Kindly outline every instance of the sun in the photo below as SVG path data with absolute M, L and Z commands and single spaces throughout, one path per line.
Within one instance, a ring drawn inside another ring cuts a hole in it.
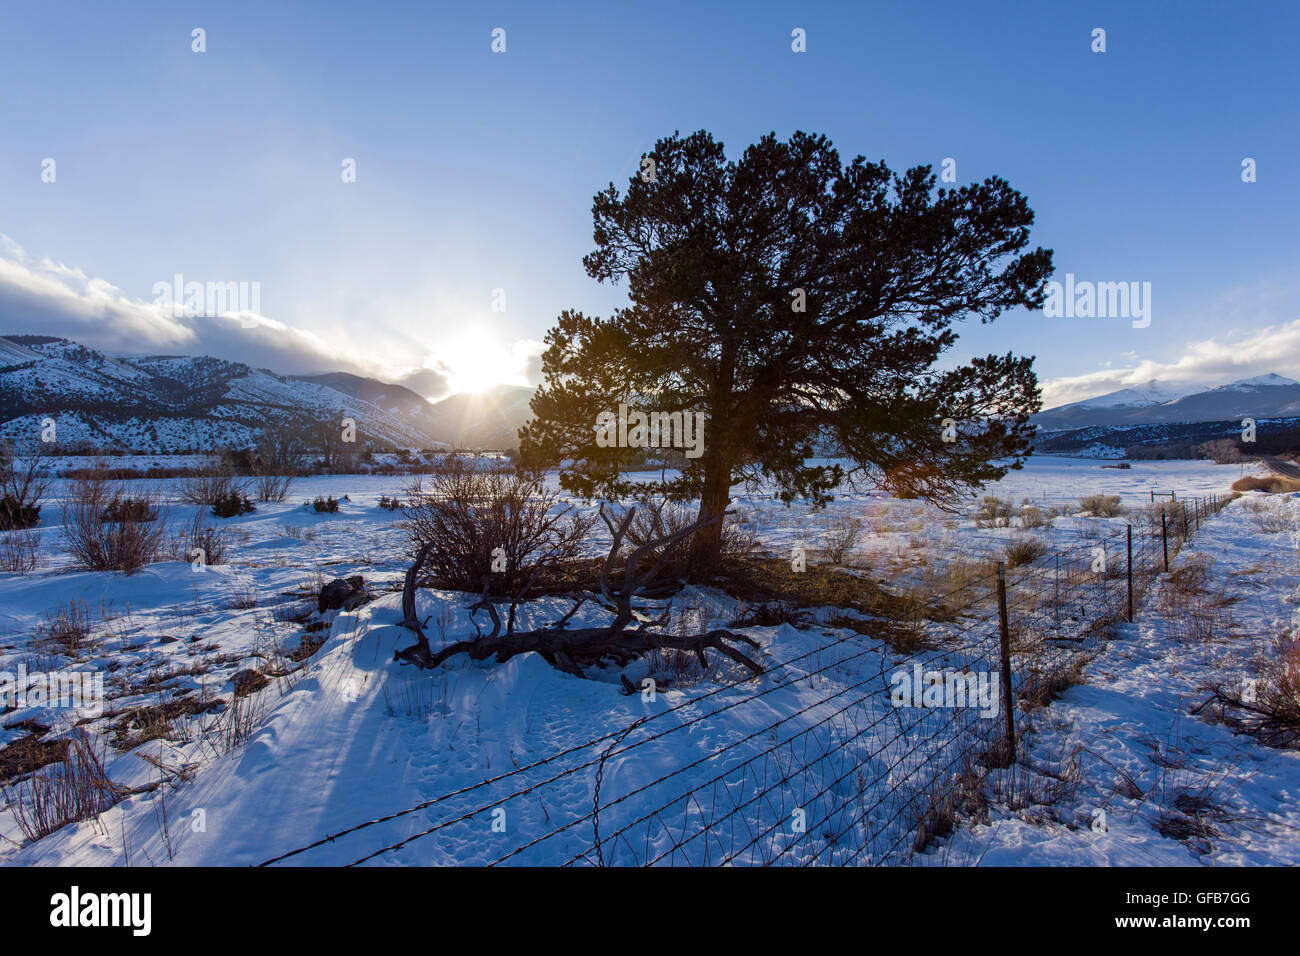
M 514 356 L 509 350 L 487 332 L 471 332 L 463 335 L 441 350 L 442 360 L 450 370 L 449 384 L 453 393 L 479 393 L 501 382 L 510 375 L 514 362 Z

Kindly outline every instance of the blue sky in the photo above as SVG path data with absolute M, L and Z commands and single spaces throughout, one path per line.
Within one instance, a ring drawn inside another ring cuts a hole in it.
M 735 154 L 767 131 L 827 133 L 846 159 L 860 153 L 898 168 L 955 158 L 959 183 L 999 174 L 1025 193 L 1037 214 L 1034 242 L 1055 249 L 1058 278 L 1152 283 L 1152 324 L 1137 330 L 1125 319 L 1050 318 L 1020 310 L 987 327 L 966 325 L 958 355 L 1008 350 L 1036 355 L 1050 403 L 1157 377 L 1212 383 L 1269 371 L 1300 377 L 1300 123 L 1296 123 L 1300 5 L 1177 3 L 595 3 L 587 4 L 273 3 L 8 3 L 0 12 L 0 272 L 0 332 L 54 332 L 117 352 L 212 352 L 289 372 L 342 367 L 393 378 L 416 366 L 441 366 L 424 391 L 525 378 L 538 341 L 563 307 L 607 315 L 624 291 L 589 280 L 579 260 L 591 247 L 590 197 L 611 180 L 621 185 L 660 135 L 707 128 Z M 260 282 L 263 327 L 176 327 L 147 313 L 154 284 L 181 272 L 187 279 Z M 492 28 L 506 29 L 506 54 L 490 52 Z M 1257 160 L 1257 182 L 1241 182 L 1242 158 Z M 791 52 L 793 28 L 807 30 L 807 53 Z M 357 182 L 340 181 L 343 158 L 356 158 Z M 206 30 L 207 53 L 191 52 L 193 28 Z M 1106 53 L 1091 52 L 1093 28 L 1106 29 Z M 41 182 L 42 159 L 56 159 L 56 182 Z M 491 311 L 496 288 L 505 289 L 506 312 Z

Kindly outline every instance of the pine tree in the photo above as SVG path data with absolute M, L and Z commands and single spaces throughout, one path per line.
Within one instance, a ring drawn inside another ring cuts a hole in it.
M 953 189 L 938 188 L 929 165 L 898 175 L 859 156 L 845 166 L 827 137 L 796 133 L 784 143 L 770 133 L 732 162 L 708 132 L 660 139 L 622 195 L 613 183 L 593 199 L 595 250 L 583 259 L 588 274 L 599 281 L 627 281 L 629 304 L 604 320 L 565 310 L 547 336 L 542 385 L 530 404 L 535 418 L 520 431 L 522 464 L 534 468 L 562 463 L 561 484 L 583 496 L 655 493 L 699 501 L 702 519 L 726 509 L 734 483 L 774 481 L 781 499 L 825 504 L 841 481 L 865 479 L 902 494 L 946 501 L 1021 466 L 1033 431 L 1027 419 L 1041 404 L 1031 358 L 994 354 L 942 369 L 939 362 L 958 340 L 953 324 L 972 315 L 987 323 L 1011 307 L 1040 308 L 1052 266 L 1051 250 L 1025 251 L 1034 214 L 1023 196 L 998 177 Z M 621 404 L 662 413 L 704 413 L 703 453 L 680 459 L 680 477 L 631 482 L 627 468 L 644 454 L 641 448 L 602 447 L 598 418 Z M 714 522 L 696 538 L 692 564 L 698 575 L 710 572 L 718 556 L 722 523 Z M 835 443 L 851 465 L 808 463 L 818 440 Z

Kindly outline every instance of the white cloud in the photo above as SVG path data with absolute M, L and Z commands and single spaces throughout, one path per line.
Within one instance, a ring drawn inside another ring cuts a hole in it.
M 1043 382 L 1044 408 L 1050 408 L 1143 383 L 1154 378 L 1173 383 L 1202 383 L 1212 386 L 1273 371 L 1291 378 L 1300 367 L 1300 319 L 1289 322 L 1245 331 L 1231 331 L 1220 337 L 1188 342 L 1181 357 L 1172 362 L 1138 361 L 1135 353 L 1125 353 L 1122 357 L 1133 363 L 1125 368 L 1106 369 L 1077 376 L 1056 378 Z
M 175 354 L 208 355 L 286 374 L 313 374 L 338 370 L 391 381 L 401 375 L 391 367 L 337 349 L 310 331 L 293 328 L 271 318 L 246 311 L 228 311 L 216 316 L 195 317 L 176 314 L 163 304 L 131 298 L 105 279 L 86 276 L 83 270 L 46 258 L 31 257 L 11 237 L 0 236 L 0 334 L 33 334 L 65 337 L 102 351 L 119 354 Z M 447 376 L 442 369 L 426 369 L 420 378 L 421 394 L 446 393 Z

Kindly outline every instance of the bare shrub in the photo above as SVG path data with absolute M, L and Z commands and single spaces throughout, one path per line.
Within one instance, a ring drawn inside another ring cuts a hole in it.
M 163 521 L 136 521 L 119 506 L 126 494 L 113 488 L 107 479 L 98 476 L 80 479 L 70 484 L 63 508 L 64 534 L 69 552 L 77 566 L 92 571 L 120 571 L 129 574 L 157 560 L 165 540 L 165 526 Z
M 740 614 L 727 624 L 727 628 L 765 627 L 778 626 L 784 624 L 798 627 L 806 625 L 806 615 L 795 603 L 784 601 L 766 601 L 752 605 L 741 603 Z
M 1071 687 L 1085 682 L 1085 670 L 1095 654 L 1078 654 L 1063 665 L 1058 661 L 1046 660 L 1039 658 L 1032 659 L 1026 670 L 1021 698 L 1024 708 L 1028 712 L 1048 705 Z
M 204 512 L 198 512 L 189 525 L 172 539 L 171 548 L 171 559 L 178 561 L 199 562 L 204 565 L 221 565 L 227 563 L 227 554 L 230 544 L 230 536 L 227 529 L 208 526 L 205 521 Z
M 1181 505 L 1175 501 L 1164 501 L 1142 506 L 1138 513 L 1145 518 L 1148 533 L 1152 535 L 1160 535 L 1162 520 L 1162 514 L 1169 528 L 1173 529 L 1181 519 Z
M 176 491 L 182 502 L 195 505 L 211 506 L 235 493 L 242 493 L 243 489 L 242 483 L 237 480 L 229 463 L 217 457 L 212 457 L 192 475 L 181 480 Z
M 1029 537 L 1013 541 L 1006 549 L 1004 559 L 1007 569 L 1031 564 L 1047 553 L 1047 546 L 1041 539 Z
M 144 497 L 136 498 L 120 494 L 114 494 L 106 508 L 102 517 L 104 521 L 117 522 L 149 522 L 157 520 L 159 513 L 158 508 L 154 501 Z
M 758 549 L 759 543 L 756 532 L 748 525 L 738 520 L 729 517 L 724 519 L 720 549 L 720 554 L 725 558 L 736 560 L 746 559 Z
M 39 553 L 40 533 L 29 530 L 0 531 L 0 571 L 19 574 L 29 573 L 37 568 Z
M 253 478 L 252 485 L 257 502 L 284 502 L 287 498 L 294 479 L 293 476 L 283 475 L 258 474 Z
M 1198 457 L 1208 458 L 1219 464 L 1237 463 L 1243 460 L 1240 447 L 1237 441 L 1233 439 L 1217 439 L 1198 444 L 1193 447 L 1193 454 Z
M 1190 603 L 1201 601 L 1210 589 L 1212 563 L 1209 558 L 1201 555 L 1193 555 L 1166 575 L 1162 584 L 1159 609 L 1165 616 L 1176 616 L 1186 611 Z
M 1232 625 L 1231 608 L 1240 598 L 1229 594 L 1227 582 L 1215 584 L 1212 560 L 1202 555 L 1194 555 L 1165 575 L 1161 583 L 1157 604 L 1159 612 L 1168 619 L 1177 639 L 1189 643 L 1205 643 L 1225 635 Z
M 825 523 L 823 539 L 828 557 L 833 564 L 842 566 L 856 546 L 862 530 L 862 520 L 845 515 L 830 517 Z
M 407 503 L 402 524 L 415 551 L 430 545 L 424 568 L 426 578 L 438 586 L 459 590 L 480 591 L 486 586 L 494 594 L 520 594 L 530 583 L 545 590 L 565 578 L 596 518 L 557 501 L 558 491 L 548 491 L 538 482 L 525 476 L 478 471 L 458 461 L 441 474 L 416 478 L 403 490 Z M 496 567 L 505 569 L 494 573 L 494 550 L 498 559 Z
M 686 503 L 668 500 L 656 500 L 647 496 L 638 496 L 635 501 L 636 511 L 626 533 L 620 555 L 625 558 L 632 551 L 651 541 L 674 534 L 690 526 L 696 520 L 693 511 Z M 655 548 L 646 554 L 646 564 L 652 564 L 662 557 L 664 548 Z M 677 551 L 679 563 L 685 560 Z
M 985 496 L 974 513 L 974 517 L 977 527 L 986 528 L 991 527 L 998 528 L 1009 527 L 1011 520 L 1015 513 L 1015 509 L 1011 502 L 1003 500 L 995 496 Z
M 698 507 L 693 504 L 641 495 L 635 498 L 636 511 L 624 539 L 621 556 L 626 557 L 632 550 L 658 538 L 667 537 L 692 525 L 698 517 Z M 731 514 L 724 518 L 720 551 L 721 557 L 737 560 L 747 557 L 757 548 L 757 536 Z M 685 571 L 690 559 L 688 549 L 675 549 L 670 552 L 660 577 L 680 577 Z M 646 553 L 646 566 L 652 565 L 663 556 L 663 548 L 655 548 Z
M 921 582 L 903 592 L 908 601 L 918 607 L 923 607 L 929 620 L 953 621 L 971 607 L 990 597 L 995 581 L 995 564 L 988 560 L 959 557 L 950 561 L 934 564 L 923 569 Z
M 1232 726 L 1254 734 L 1271 747 L 1300 748 L 1300 635 L 1291 629 L 1286 629 L 1274 639 L 1272 648 L 1260 654 L 1257 670 L 1258 677 L 1242 681 L 1239 686 L 1230 688 L 1222 683 L 1205 686 L 1225 709 L 1223 717 Z
M 305 460 L 304 443 L 300 435 L 288 429 L 281 428 L 277 429 L 268 428 L 263 433 L 251 457 L 251 469 L 254 475 L 253 484 L 256 501 L 278 503 L 286 500 L 295 477 L 302 473 Z
M 39 840 L 70 823 L 90 819 L 111 808 L 123 795 L 123 790 L 111 781 L 89 736 L 79 728 L 70 735 L 66 757 L 60 762 L 46 766 L 11 788 L 5 787 L 6 803 L 21 831 L 31 841 Z
M 1031 764 L 1028 754 L 1009 755 L 1005 745 L 995 744 L 985 757 L 989 765 L 1006 767 L 1003 771 L 989 775 L 989 799 L 1014 811 L 1035 809 L 1049 819 L 1053 818 L 1060 807 L 1077 805 L 1077 792 L 1085 777 L 1080 757 L 1082 745 L 1062 745 L 1061 750 L 1045 759 Z
M 1270 534 L 1286 533 L 1296 527 L 1296 516 L 1288 509 L 1284 500 L 1266 499 L 1244 502 L 1245 506 L 1251 513 L 1251 522 L 1260 533 Z
M 912 848 L 915 853 L 923 852 L 933 841 L 949 836 L 958 825 L 962 816 L 980 820 L 987 819 L 988 797 L 984 783 L 988 771 L 973 751 L 969 741 L 962 741 L 961 754 L 952 762 L 960 767 L 960 772 L 953 773 L 949 781 L 938 777 L 924 794 L 924 809 L 918 822 Z
M 659 688 L 691 686 L 698 683 L 706 676 L 707 668 L 701 666 L 697 656 L 691 652 L 665 648 L 656 648 L 647 653 L 645 657 L 648 672 L 653 678 Z
M 1271 654 L 1264 666 L 1260 688 L 1257 692 L 1257 709 L 1264 717 L 1265 738 L 1275 745 L 1300 746 L 1300 635 L 1287 629 L 1275 639 Z
M 1114 517 L 1122 514 L 1123 510 L 1121 506 L 1119 496 L 1114 496 L 1097 494 L 1083 497 L 1079 499 L 1080 509 L 1096 517 Z
M 1046 513 L 1041 509 L 1032 505 L 1025 505 L 1020 512 L 1021 527 L 1025 529 L 1036 529 L 1051 526 L 1052 516 Z
M 13 446 L 9 444 L 0 445 L 0 531 L 20 530 L 32 527 L 38 523 L 41 503 L 48 489 L 48 470 L 45 464 L 44 444 L 38 442 L 21 458 L 15 457 Z

